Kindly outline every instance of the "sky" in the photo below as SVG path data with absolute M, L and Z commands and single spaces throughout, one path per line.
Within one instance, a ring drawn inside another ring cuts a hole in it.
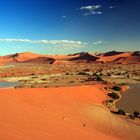
M 20 52 L 30 52 L 46 54 L 67 54 L 79 52 L 102 52 L 115 50 L 118 51 L 140 51 L 140 0 L 0 0 L 0 55 L 2 55 Z

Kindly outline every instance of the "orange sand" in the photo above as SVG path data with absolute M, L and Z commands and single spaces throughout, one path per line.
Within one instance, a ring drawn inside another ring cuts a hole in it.
M 55 88 L 41 89 L 0 89 L 0 140 L 118 140 L 126 140 L 136 140 L 140 139 L 140 127 L 133 124 L 119 117 L 112 114 L 105 108 L 101 105 L 102 101 L 107 98 L 106 94 L 107 92 L 103 89 L 103 85 L 96 85 L 94 86 L 88 86 L 66 87 Z

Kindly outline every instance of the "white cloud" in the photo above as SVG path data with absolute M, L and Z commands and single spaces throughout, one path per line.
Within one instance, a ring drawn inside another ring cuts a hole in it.
M 88 10 L 93 11 L 100 8 L 101 7 L 103 6 L 101 5 L 94 5 L 90 6 L 84 6 L 79 9 L 84 10 Z
M 23 39 L 12 39 L 9 38 L 5 39 L 0 39 L 0 42 L 11 43 L 13 42 L 18 43 L 26 43 L 39 44 L 54 45 L 66 46 L 79 47 L 79 48 L 84 46 L 87 45 L 87 42 L 78 41 L 70 40 L 37 40 Z
M 94 15 L 99 15 L 103 13 L 100 11 L 97 12 L 91 11 L 87 13 L 82 14 L 85 16 Z
M 117 7 L 118 6 L 109 6 L 110 9 L 113 9 Z
M 68 17 L 63 15 L 62 18 L 64 19 Z
M 89 12 L 83 14 L 84 16 L 95 15 L 99 15 L 103 13 L 101 11 L 97 11 L 98 9 L 102 7 L 102 5 L 91 5 L 87 6 L 84 6 L 79 9 L 81 10 L 85 10 Z
M 104 42 L 100 40 L 98 41 L 93 42 L 94 45 L 98 45 L 103 43 Z

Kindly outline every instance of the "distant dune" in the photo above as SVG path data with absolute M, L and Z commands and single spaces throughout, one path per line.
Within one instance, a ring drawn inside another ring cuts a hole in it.
M 108 62 L 113 62 L 125 64 L 131 64 L 129 63 L 135 64 L 139 64 L 140 62 L 140 52 L 136 51 L 138 52 L 117 52 L 114 51 L 105 53 L 104 54 L 99 56 L 101 58 L 97 61 Z
M 89 62 L 92 61 L 96 61 L 98 58 L 99 60 L 99 58 L 91 55 L 87 53 L 83 53 L 81 54 L 77 57 L 76 57 L 68 60 L 71 61 L 76 61 L 80 60 L 81 61 L 85 61 Z
M 35 54 L 30 52 L 20 53 L 13 54 L 9 55 L 3 56 L 0 57 L 0 63 L 1 65 L 15 63 L 32 63 L 49 64 L 64 64 L 77 63 L 98 62 L 110 63 L 109 62 L 115 63 L 128 64 L 132 63 L 133 64 L 139 64 L 140 62 L 140 53 L 139 51 L 133 52 L 125 52 L 109 51 L 111 52 L 102 53 L 99 55 L 93 55 L 86 52 L 77 53 L 73 54 L 65 55 L 49 55 Z
M 44 64 L 50 64 L 54 63 L 55 59 L 51 58 L 43 57 L 38 57 L 36 58 L 35 58 L 24 61 L 24 63 L 38 63 L 41 64 L 39 63 Z
M 107 52 L 102 55 L 105 56 L 112 56 L 117 55 L 125 53 L 123 52 L 111 51 L 109 52 Z

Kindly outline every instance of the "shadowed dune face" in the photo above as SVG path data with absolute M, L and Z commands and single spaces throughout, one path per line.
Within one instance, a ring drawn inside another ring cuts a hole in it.
M 14 54 L 1 57 L 0 58 L 0 62 L 1 64 L 16 63 L 44 63 L 49 64 L 55 61 L 53 60 L 55 59 L 50 58 L 45 55 L 30 53 L 31 52 L 26 52 L 24 53 L 18 53 Z
M 113 62 L 117 63 L 128 64 L 133 63 L 131 64 L 135 63 L 133 64 L 139 64 L 140 62 L 140 53 L 138 52 L 119 52 L 111 51 L 113 52 L 108 52 L 103 55 L 101 55 L 99 60 L 97 61 L 109 62 Z
M 140 51 L 137 51 L 133 53 L 132 56 L 140 56 Z
M 96 61 L 98 58 L 99 60 L 99 58 L 91 55 L 87 53 L 82 53 L 84 54 L 80 54 L 80 56 L 79 56 L 68 60 L 71 61 L 76 61 L 80 60 L 87 61 Z
M 102 55 L 105 56 L 111 56 L 118 55 L 123 53 L 125 52 L 121 52 L 111 51 L 109 52 L 107 52 Z
M 39 57 L 31 59 L 23 62 L 26 63 L 34 63 L 47 64 L 54 64 L 52 63 L 56 60 L 55 59 L 46 57 Z
M 123 139 L 132 140 L 132 139 L 137 140 L 140 138 L 139 131 L 140 131 L 139 127 L 116 116 L 110 113 L 109 110 L 106 109 L 100 104 L 108 97 L 106 96 L 107 92 L 103 89 L 104 85 L 97 85 L 93 86 L 89 86 L 69 87 L 58 88 L 38 89 L 1 89 L 0 92 L 0 115 L 0 139 L 3 140 L 37 140 L 41 139 L 56 140 L 72 140 L 100 140 L 104 139 L 111 140 L 125 140 Z

